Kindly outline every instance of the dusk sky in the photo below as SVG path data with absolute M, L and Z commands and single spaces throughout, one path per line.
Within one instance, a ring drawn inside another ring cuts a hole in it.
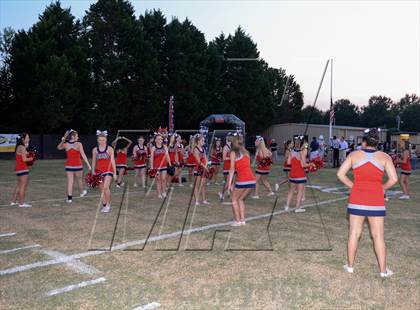
M 420 1 L 281 1 L 145 1 L 131 0 L 137 16 L 152 8 L 161 9 L 169 21 L 175 16 L 182 20 L 188 17 L 198 29 L 205 34 L 207 41 L 211 40 L 222 32 L 226 34 L 233 33 L 238 26 L 242 26 L 258 45 L 260 56 L 268 62 L 270 66 L 285 68 L 288 74 L 293 74 L 302 88 L 305 98 L 305 104 L 312 104 L 327 58 L 334 58 L 334 70 L 333 99 L 346 98 L 359 105 L 365 105 L 371 95 L 386 95 L 397 101 L 407 93 L 420 95 Z M 47 0 L 0 0 L 0 25 L 2 29 L 9 26 L 15 29 L 27 29 L 38 20 L 38 16 L 51 1 Z M 70 7 L 73 14 L 79 19 L 94 1 L 88 0 L 61 0 L 63 7 Z M 326 110 L 329 106 L 329 76 L 322 89 L 318 107 Z

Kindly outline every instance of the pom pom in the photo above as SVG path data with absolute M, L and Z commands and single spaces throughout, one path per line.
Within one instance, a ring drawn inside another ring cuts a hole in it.
M 36 160 L 38 156 L 38 152 L 36 148 L 34 147 L 29 147 L 28 150 L 27 154 L 27 158 L 31 160 L 27 162 L 26 162 L 28 166 L 32 166 Z
M 86 176 L 86 184 L 91 188 L 95 188 L 99 186 L 103 181 L 103 177 L 99 174 L 95 174 L 89 173 Z
M 315 166 L 317 170 L 322 169 L 324 167 L 324 163 L 322 159 L 319 157 L 314 158 L 311 162 L 315 165 Z
M 148 174 L 150 178 L 155 178 L 156 175 L 158 171 L 157 170 L 157 169 L 152 168 L 148 170 Z
M 222 152 L 218 152 L 216 156 L 218 161 L 220 161 L 218 162 L 222 161 L 223 157 L 223 153 Z
M 260 162 L 259 160 L 259 165 L 262 167 L 267 167 L 271 166 L 273 162 L 271 158 L 272 157 L 267 157 L 263 158 Z
M 204 171 L 204 177 L 208 179 L 212 179 L 216 171 L 215 167 L 211 167 L 213 166 L 209 167 L 207 171 Z
M 175 172 L 175 168 L 174 166 L 170 166 L 167 168 L 167 172 L 170 176 L 174 176 Z

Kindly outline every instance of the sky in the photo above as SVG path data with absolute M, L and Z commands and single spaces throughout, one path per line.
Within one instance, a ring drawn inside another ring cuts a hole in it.
M 383 0 L 367 1 L 356 0 L 348 1 L 335 0 L 289 1 L 282 0 L 272 1 L 225 1 L 219 0 L 207 1 L 197 0 L 181 1 L 173 0 L 167 1 L 131 0 L 137 16 L 150 9 L 160 9 L 170 22 L 173 16 L 183 20 L 188 17 L 198 29 L 205 34 L 207 41 L 212 40 L 222 32 L 226 34 L 233 33 L 238 26 L 242 27 L 257 44 L 261 57 L 272 67 L 283 67 L 288 74 L 294 75 L 304 94 L 305 104 L 313 104 L 327 59 L 333 59 L 333 99 L 346 98 L 361 106 L 367 104 L 369 97 L 373 95 L 385 95 L 397 101 L 407 93 L 420 95 L 420 0 L 400 1 Z M 51 1 L 47 0 L 0 0 L 0 28 L 27 29 L 38 20 L 38 16 Z M 81 19 L 93 0 L 61 0 L 62 7 L 71 7 L 72 14 Z M 330 78 L 328 74 L 320 91 L 317 107 L 325 110 L 329 109 Z

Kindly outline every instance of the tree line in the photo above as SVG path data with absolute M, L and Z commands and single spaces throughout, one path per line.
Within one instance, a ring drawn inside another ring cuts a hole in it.
M 69 8 L 63 8 L 58 0 L 47 6 L 35 24 L 27 30 L 4 29 L 0 35 L 0 121 L 2 131 L 18 132 L 24 130 L 36 133 L 56 133 L 72 127 L 83 133 L 92 132 L 99 127 L 114 131 L 120 128 L 153 129 L 168 122 L 168 100 L 171 95 L 175 95 L 175 127 L 180 128 L 197 128 L 199 122 L 211 113 L 233 113 L 246 122 L 247 131 L 255 133 L 268 127 L 273 123 L 296 122 L 306 122 L 310 111 L 312 122 L 325 123 L 328 113 L 316 109 L 304 108 L 303 94 L 297 81 L 282 68 L 272 68 L 260 56 L 257 45 L 241 26 L 232 34 L 227 35 L 223 33 L 207 43 L 204 34 L 187 19 L 183 21 L 173 17 L 169 22 L 160 10 L 150 10 L 137 17 L 129 0 L 100 0 L 92 4 L 81 19 L 74 18 Z M 367 106 L 361 109 L 344 98 L 335 103 L 337 124 L 371 126 L 373 120 L 380 126 L 392 126 L 394 114 L 402 114 L 403 124 L 411 130 L 420 130 L 418 122 L 409 120 L 419 116 L 419 97 L 408 95 L 396 104 L 385 97 L 372 97 Z M 257 58 L 257 61 L 228 61 L 233 58 Z M 283 96 L 286 80 L 289 79 L 287 96 Z

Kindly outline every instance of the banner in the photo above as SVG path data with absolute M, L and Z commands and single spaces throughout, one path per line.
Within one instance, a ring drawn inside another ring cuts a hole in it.
M 0 132 L 0 152 L 13 152 L 15 151 L 16 139 L 18 135 L 19 134 L 1 134 Z

